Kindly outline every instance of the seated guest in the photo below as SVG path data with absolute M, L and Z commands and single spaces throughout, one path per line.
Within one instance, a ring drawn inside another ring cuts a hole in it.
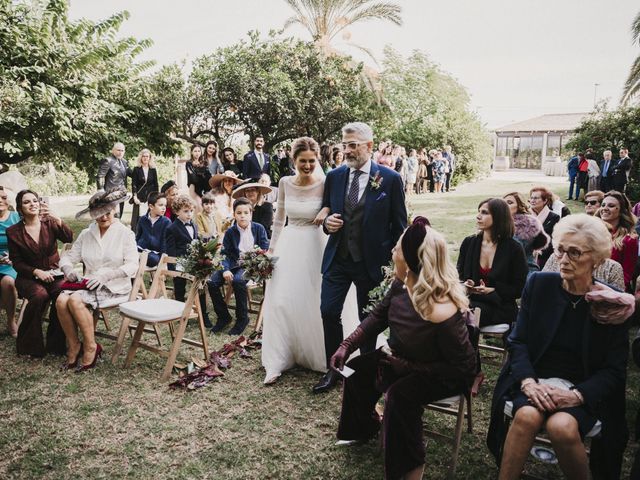
M 589 215 L 595 215 L 601 205 L 602 201 L 604 198 L 604 193 L 599 190 L 593 190 L 586 193 L 584 198 L 585 204 L 585 213 Z
M 632 213 L 629 201 L 625 195 L 616 191 L 610 191 L 606 193 L 601 206 L 596 215 L 604 221 L 611 232 L 611 236 L 613 241 L 613 247 L 611 253 L 611 258 L 621 264 L 623 269 L 626 290 L 632 292 L 632 283 L 634 271 L 638 257 L 638 237 L 635 231 L 636 219 Z
M 203 211 L 196 215 L 196 223 L 200 238 L 208 239 L 222 235 L 223 231 L 222 226 L 222 218 L 215 207 L 215 198 L 209 191 L 203 195 L 202 200 Z
M 475 377 L 476 355 L 470 341 L 466 324 L 468 303 L 463 287 L 459 282 L 443 236 L 429 227 L 426 218 L 417 217 L 392 250 L 396 278 L 386 296 L 348 338 L 343 341 L 330 360 L 330 367 L 341 372 L 346 361 L 356 349 L 388 328 L 390 352 L 385 352 L 384 347 L 351 360 L 346 364 L 356 372 L 345 380 L 340 421 L 337 434 L 338 439 L 355 443 L 364 442 L 374 437 L 382 426 L 385 479 L 422 479 L 425 459 L 422 417 L 425 404 L 468 391 Z M 374 408 L 383 393 L 385 397 L 383 422 Z
M 595 267 L 593 275 L 595 279 L 621 291 L 625 291 L 624 274 L 621 264 L 607 257 L 599 266 Z M 560 261 L 556 255 L 552 255 L 547 261 L 542 271 L 560 273 Z
M 211 330 L 214 333 L 220 332 L 230 323 L 232 319 L 220 288 L 226 283 L 232 285 L 236 302 L 236 324 L 228 333 L 232 335 L 240 335 L 248 325 L 247 282 L 243 277 L 244 271 L 238 264 L 240 254 L 252 250 L 255 245 L 266 251 L 270 247 L 266 231 L 262 225 L 252 222 L 252 206 L 250 201 L 245 198 L 240 198 L 234 201 L 233 208 L 235 223 L 225 232 L 222 251 L 225 257 L 223 264 L 224 270 L 214 272 L 207 284 L 217 317 L 217 321 Z
M 158 263 L 162 252 L 165 229 L 172 223 L 169 219 L 164 216 L 167 206 L 167 200 L 164 194 L 156 192 L 152 192 L 148 196 L 147 200 L 148 204 L 148 213 L 139 219 L 136 237 L 136 242 L 139 251 L 148 251 L 147 267 L 155 267 Z
M 274 208 L 272 203 L 266 201 L 266 195 L 272 192 L 272 188 L 251 180 L 239 186 L 233 191 L 232 198 L 237 199 L 243 197 L 249 200 L 253 207 L 252 222 L 260 224 L 265 228 L 269 239 L 271 238 L 273 219 Z
M 257 182 L 264 186 L 270 187 L 272 191 L 265 196 L 265 201 L 271 203 L 272 205 L 276 205 L 278 196 L 278 185 L 272 185 L 271 177 L 267 174 L 262 174 Z
M 62 356 L 66 351 L 64 336 L 54 308 L 50 308 L 49 323 L 47 331 L 46 350 L 42 332 L 42 317 L 50 301 L 56 301 L 63 279 L 57 270 L 59 265 L 58 242 L 68 243 L 73 240 L 72 230 L 58 217 L 52 214 L 47 203 L 41 201 L 37 193 L 31 190 L 22 190 L 16 196 L 16 209 L 23 220 L 9 227 L 6 232 L 8 241 L 9 257 L 17 273 L 15 284 L 18 294 L 28 302 L 18 329 L 17 342 L 17 354 L 43 358 L 46 352 Z
M 497 382 L 493 397 L 487 444 L 500 464 L 499 479 L 519 479 L 535 437 L 542 428 L 546 430 L 564 476 L 571 479 L 589 479 L 589 462 L 582 440 L 599 419 L 602 423 L 601 439 L 593 439 L 590 460 L 594 478 L 619 478 L 622 456 L 627 440 L 625 413 L 625 380 L 629 344 L 626 326 L 614 322 L 622 322 L 633 313 L 633 308 L 604 324 L 597 313 L 600 306 L 591 296 L 604 288 L 613 296 L 630 296 L 593 283 L 594 268 L 610 255 L 611 241 L 604 224 L 584 213 L 563 218 L 556 227 L 553 237 L 554 254 L 558 256 L 561 267 L 560 273 L 534 273 L 529 277 L 522 296 L 521 306 L 515 327 L 508 340 L 509 356 Z M 506 401 L 511 401 L 513 421 L 507 433 L 503 414 Z
M 520 243 L 525 251 L 529 272 L 535 271 L 539 271 L 539 267 L 534 257 L 534 252 L 546 247 L 549 242 L 549 238 L 543 229 L 542 225 L 538 219 L 532 215 L 529 207 L 518 192 L 513 192 L 506 194 L 503 198 L 508 206 L 514 222 L 514 239 Z
M 62 259 L 60 263 L 65 279 L 69 282 L 79 282 L 80 278 L 75 271 L 74 266 L 81 261 L 84 266 L 84 278 L 88 280 L 85 289 L 62 292 L 56 301 L 56 309 L 67 340 L 67 359 L 62 369 L 75 369 L 79 372 L 94 368 L 102 352 L 102 346 L 95 340 L 93 315 L 90 309 L 116 305 L 127 301 L 132 287 L 131 279 L 136 273 L 139 263 L 139 258 L 134 233 L 115 217 L 116 207 L 127 199 L 127 192 L 123 189 L 113 189 L 106 191 L 98 191 L 90 198 L 88 207 L 77 214 L 75 218 L 83 218 L 86 214 L 95 221 L 81 232 L 72 247 Z M 82 334 L 82 344 L 78 335 L 78 329 Z
M 8 327 L 7 332 L 10 336 L 16 338 L 18 329 L 17 321 L 15 317 L 17 290 L 16 292 L 15 281 L 17 273 L 13 267 L 8 252 L 8 242 L 6 231 L 10 226 L 17 224 L 20 220 L 20 216 L 17 212 L 9 210 L 8 194 L 1 185 L 0 188 L 0 301 L 7 317 L 7 323 Z
M 164 215 L 172 221 L 174 221 L 176 217 L 172 209 L 173 200 L 179 195 L 179 190 L 177 184 L 173 180 L 169 180 L 162 186 L 160 192 L 165 195 L 167 201 L 166 208 Z
M 232 201 L 232 192 L 234 187 L 242 182 L 233 171 L 228 170 L 221 174 L 214 175 L 209 181 L 215 201 L 215 206 L 221 217 L 225 220 L 231 219 L 233 216 Z
M 195 203 L 188 195 L 180 195 L 172 203 L 176 217 L 173 223 L 166 228 L 164 237 L 164 241 L 162 251 L 172 257 L 179 257 L 187 255 L 189 246 L 193 240 L 198 238 L 198 231 L 197 227 L 193 222 L 194 211 L 196 207 Z M 181 302 L 185 302 L 186 282 L 185 278 L 173 278 L 174 290 L 174 298 Z M 204 324 L 207 328 L 211 328 L 211 325 L 206 308 L 206 294 L 204 290 L 199 295 L 200 305 Z M 174 268 L 173 264 L 170 268 Z
M 516 302 L 520 295 L 528 274 L 528 269 L 524 251 L 519 242 L 513 239 L 514 231 L 513 220 L 506 202 L 498 198 L 492 198 L 480 203 L 478 209 L 477 226 L 480 232 L 463 239 L 457 265 L 460 280 L 465 283 L 472 308 L 480 307 L 482 312 L 480 319 L 482 326 L 498 324 L 510 324 L 515 321 L 518 308 Z
M 554 201 L 554 195 L 550 190 L 542 186 L 536 186 L 530 190 L 530 195 L 529 202 L 533 213 L 538 219 L 542 223 L 545 233 L 551 238 L 555 224 L 560 220 L 560 215 L 551 211 L 551 207 Z M 553 251 L 550 244 L 538 255 L 537 262 L 539 267 L 542 268 Z

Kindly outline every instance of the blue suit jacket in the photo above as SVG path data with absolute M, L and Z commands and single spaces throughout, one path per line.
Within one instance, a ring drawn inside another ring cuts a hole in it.
M 240 254 L 239 248 L 240 238 L 240 231 L 235 223 L 224 233 L 222 254 L 226 257 L 225 258 L 222 263 L 225 271 L 230 271 L 239 267 L 238 262 Z M 269 240 L 265 228 L 260 224 L 251 222 L 251 229 L 254 240 L 254 245 L 258 245 L 261 249 L 266 250 L 269 248 Z
M 264 165 L 262 169 L 261 169 L 256 155 L 254 150 L 253 150 L 244 155 L 243 160 L 242 166 L 243 170 L 243 176 L 245 179 L 252 178 L 258 178 L 264 173 L 269 174 L 270 170 L 270 156 L 266 153 L 263 152 L 264 158 Z
M 570 177 L 574 177 L 576 176 L 578 172 L 579 163 L 579 159 L 576 155 L 568 161 L 567 166 L 568 173 Z
M 166 253 L 170 256 L 177 257 L 182 256 L 187 254 L 187 246 L 191 243 L 194 238 L 198 238 L 198 231 L 195 222 L 193 222 L 194 232 L 194 237 L 192 238 L 189 233 L 183 222 L 176 218 L 172 224 L 166 228 L 164 238 L 163 253 Z
M 162 253 L 163 251 L 163 242 L 165 238 L 165 230 L 172 224 L 168 217 L 163 216 L 157 219 L 155 223 L 152 226 L 148 213 L 141 217 L 138 223 L 136 237 L 136 243 L 140 248 L 155 251 Z
M 407 225 L 407 215 L 405 203 L 404 190 L 400 174 L 388 168 L 371 162 L 370 178 L 375 178 L 378 174 L 382 181 L 378 189 L 372 189 L 369 181 L 364 193 L 365 197 L 365 209 L 363 223 L 363 256 L 367 271 L 372 280 L 379 282 L 383 279 L 381 268 L 389 263 L 391 256 L 391 252 Z M 330 214 L 343 214 L 349 178 L 349 169 L 345 164 L 327 174 L 324 189 L 323 207 L 330 207 Z M 340 229 L 336 233 L 330 234 L 324 253 L 321 273 L 325 274 L 330 268 L 335 257 L 340 240 L 344 230 Z

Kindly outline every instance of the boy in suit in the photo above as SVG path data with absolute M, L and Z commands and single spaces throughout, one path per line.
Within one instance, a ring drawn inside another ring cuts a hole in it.
M 147 198 L 148 208 L 148 213 L 139 219 L 136 235 L 136 241 L 139 251 L 148 251 L 147 267 L 154 267 L 158 264 L 162 250 L 162 245 L 164 238 L 166 228 L 171 225 L 170 219 L 164 216 L 167 206 L 167 200 L 164 194 L 157 192 L 151 192 Z
M 223 253 L 225 257 L 223 264 L 224 270 L 214 272 L 208 284 L 209 291 L 217 317 L 217 322 L 211 330 L 213 334 L 222 331 L 231 321 L 231 317 L 220 288 L 226 283 L 232 285 L 236 300 L 236 325 L 229 331 L 229 335 L 240 335 L 249 323 L 247 297 L 247 281 L 243 278 L 244 271 L 238 264 L 240 254 L 249 251 L 256 245 L 265 250 L 269 249 L 269 242 L 266 231 L 262 225 L 252 222 L 253 207 L 249 200 L 241 197 L 235 200 L 233 206 L 233 211 L 235 222 L 225 233 L 223 241 Z
M 198 238 L 198 230 L 193 220 L 195 204 L 189 196 L 185 195 L 179 195 L 172 203 L 172 207 L 176 218 L 172 224 L 166 228 L 165 233 L 163 251 L 173 257 L 178 257 L 186 255 L 188 250 L 188 246 L 193 240 Z M 182 278 L 174 278 L 174 296 L 176 300 L 184 302 L 186 286 L 186 280 Z M 204 324 L 207 328 L 212 328 L 206 309 L 206 295 L 203 290 L 199 297 Z

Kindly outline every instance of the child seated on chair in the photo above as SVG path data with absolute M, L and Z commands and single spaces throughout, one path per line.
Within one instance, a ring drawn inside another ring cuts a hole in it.
M 156 267 L 162 253 L 162 245 L 166 228 L 172 223 L 168 218 L 164 216 L 167 206 L 167 200 L 164 194 L 157 192 L 151 192 L 148 197 L 148 213 L 139 219 L 136 236 L 136 243 L 138 247 L 138 251 L 148 251 L 147 267 Z
M 256 245 L 265 250 L 269 248 L 269 243 L 266 231 L 262 225 L 252 222 L 252 204 L 247 198 L 237 198 L 233 204 L 233 213 L 235 222 L 225 233 L 223 241 L 223 253 L 225 257 L 223 264 L 224 270 L 214 272 L 208 283 L 209 290 L 217 317 L 217 322 L 211 330 L 213 334 L 222 331 L 231 321 L 231 316 L 220 288 L 225 284 L 232 284 L 236 302 L 236 324 L 228 333 L 232 335 L 240 335 L 245 329 L 249 321 L 248 315 L 247 282 L 243 277 L 244 271 L 238 264 L 240 254 L 249 251 Z
M 172 203 L 173 212 L 177 215 L 173 223 L 166 228 L 165 233 L 163 251 L 172 257 L 186 256 L 188 250 L 188 246 L 193 240 L 198 238 L 198 230 L 196 225 L 192 221 L 194 214 L 195 204 L 189 196 L 185 195 L 179 195 Z M 182 278 L 174 278 L 174 298 L 179 301 L 184 302 L 185 298 L 186 280 Z M 210 329 L 211 325 L 206 308 L 206 295 L 204 289 L 199 297 L 201 309 L 205 326 Z
M 215 206 L 215 199 L 212 193 L 208 192 L 202 196 L 202 201 L 203 211 L 196 215 L 196 223 L 198 228 L 199 236 L 203 239 L 208 239 L 222 235 L 222 218 Z

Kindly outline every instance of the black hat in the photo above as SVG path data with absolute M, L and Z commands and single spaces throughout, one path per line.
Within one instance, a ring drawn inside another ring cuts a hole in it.
M 173 187 L 177 187 L 176 181 L 170 180 L 163 184 L 161 188 L 161 193 L 165 193 L 170 189 Z

